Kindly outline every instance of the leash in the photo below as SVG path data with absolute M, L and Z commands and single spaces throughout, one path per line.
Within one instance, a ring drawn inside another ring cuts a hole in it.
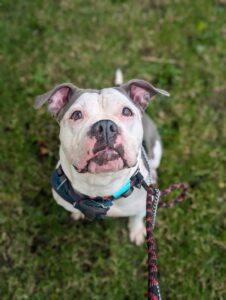
M 146 240 L 148 251 L 148 287 L 147 300 L 162 300 L 159 285 L 157 276 L 158 274 L 157 263 L 156 246 L 153 229 L 154 230 L 157 212 L 158 207 L 162 207 L 169 208 L 176 206 L 175 205 L 184 201 L 187 195 L 188 189 L 188 183 L 180 183 L 172 184 L 167 188 L 160 191 L 153 182 L 151 174 L 151 169 L 150 162 L 148 156 L 143 145 L 141 149 L 143 158 L 148 170 L 148 177 L 145 183 L 143 176 L 139 174 L 139 178 L 138 180 L 146 191 L 147 192 L 146 207 L 146 230 L 147 234 L 146 236 Z M 163 196 L 170 194 L 173 190 L 178 190 L 182 190 L 181 194 L 175 199 L 170 201 L 165 202 L 162 200 Z
M 158 271 L 157 266 L 156 243 L 155 244 L 154 234 L 153 229 L 154 231 L 155 221 L 157 212 L 157 208 L 160 207 L 170 208 L 174 206 L 179 203 L 183 202 L 187 194 L 188 190 L 188 184 L 184 183 L 178 183 L 170 185 L 169 187 L 161 191 L 153 184 L 148 185 L 142 178 L 140 178 L 143 188 L 147 191 L 146 212 L 146 228 L 147 234 L 146 239 L 148 251 L 148 293 L 147 300 L 162 300 L 157 276 Z M 162 197 L 169 194 L 173 191 L 181 188 L 182 191 L 180 195 L 174 200 L 167 202 L 163 202 Z

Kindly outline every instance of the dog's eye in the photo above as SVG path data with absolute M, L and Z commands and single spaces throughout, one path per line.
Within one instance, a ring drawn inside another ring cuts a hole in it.
M 71 116 L 70 119 L 74 120 L 75 121 L 82 118 L 82 116 L 83 116 L 81 111 L 74 111 Z
M 133 116 L 133 113 L 128 107 L 124 107 L 122 111 L 122 114 L 127 117 Z

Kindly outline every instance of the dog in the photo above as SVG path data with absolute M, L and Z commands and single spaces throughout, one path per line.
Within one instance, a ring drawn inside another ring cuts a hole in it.
M 137 245 L 141 245 L 145 239 L 146 231 L 143 219 L 146 213 L 146 191 L 142 188 L 133 188 L 130 183 L 139 170 L 146 181 L 151 176 L 154 183 L 157 179 L 157 169 L 160 164 L 162 153 L 162 147 L 160 137 L 154 123 L 148 116 L 145 111 L 152 97 L 158 94 L 169 96 L 168 92 L 155 87 L 145 80 L 134 79 L 115 87 L 105 88 L 100 90 L 92 89 L 81 89 L 71 83 L 65 83 L 58 85 L 48 92 L 36 98 L 34 106 L 37 109 L 47 102 L 49 111 L 59 123 L 60 129 L 59 140 L 60 138 L 59 161 L 52 177 L 52 190 L 53 196 L 57 203 L 72 213 L 72 217 L 76 220 L 86 217 L 92 220 L 101 217 L 129 217 L 129 224 L 128 224 L 130 240 Z

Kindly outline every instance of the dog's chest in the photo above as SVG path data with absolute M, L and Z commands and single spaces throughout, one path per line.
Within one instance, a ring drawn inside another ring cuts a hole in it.
M 112 217 L 123 217 L 135 215 L 144 213 L 145 212 L 146 202 L 146 194 L 143 188 L 141 189 L 135 189 L 132 194 L 128 197 L 126 198 L 121 198 L 117 200 L 113 201 L 113 205 L 110 208 L 107 213 L 107 216 Z

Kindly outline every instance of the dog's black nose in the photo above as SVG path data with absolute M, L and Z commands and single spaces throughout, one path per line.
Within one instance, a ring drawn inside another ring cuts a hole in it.
M 100 139 L 108 145 L 109 145 L 115 142 L 114 141 L 119 132 L 118 127 L 113 121 L 109 120 L 100 120 L 92 125 L 90 133 L 91 133 L 91 136 L 95 136 L 97 140 L 101 140 Z

